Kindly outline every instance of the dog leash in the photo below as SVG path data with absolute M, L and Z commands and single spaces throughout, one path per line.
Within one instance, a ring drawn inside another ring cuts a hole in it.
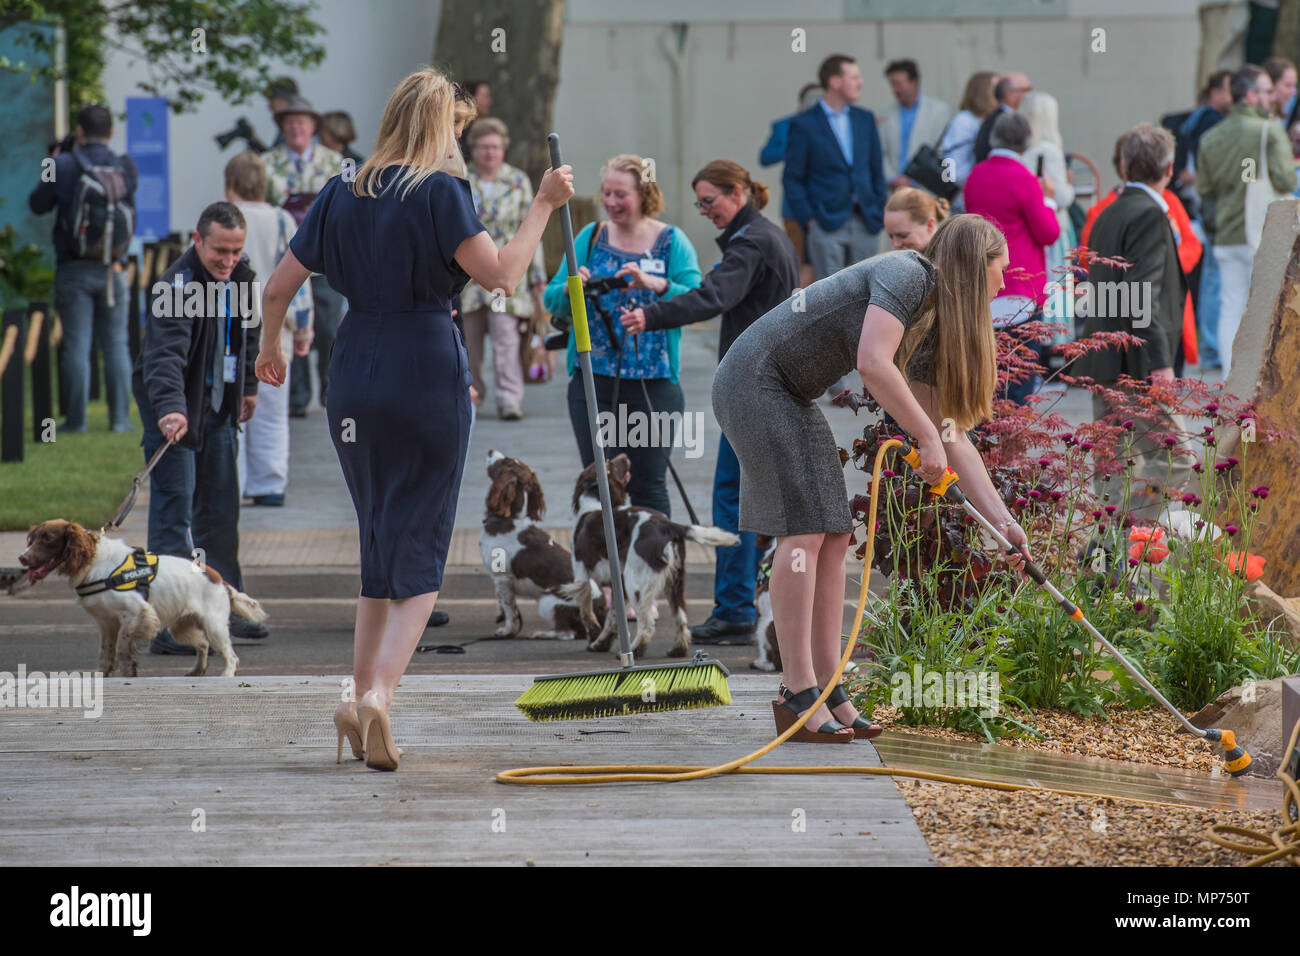
M 175 439 L 169 433 L 164 443 L 158 448 L 142 471 L 136 474 L 133 480 L 131 490 L 108 523 L 101 527 L 101 533 L 118 530 L 132 509 L 144 482 L 159 460 L 169 447 L 175 443 Z
M 626 332 L 621 339 L 616 337 L 611 317 L 594 297 L 591 301 L 595 312 L 601 317 L 612 343 L 618 346 L 618 356 L 615 379 L 611 397 L 611 407 L 617 409 L 623 357 L 623 348 L 627 337 Z M 663 456 L 691 520 L 692 524 L 699 525 L 700 522 L 687 494 L 683 483 L 671 460 L 671 455 L 659 446 L 659 452 Z M 644 379 L 639 379 L 644 398 L 652 419 L 656 413 L 650 399 Z M 633 334 L 633 352 L 639 351 L 639 335 Z

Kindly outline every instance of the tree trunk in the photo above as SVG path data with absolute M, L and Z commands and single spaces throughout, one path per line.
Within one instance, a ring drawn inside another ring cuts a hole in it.
M 536 187 L 550 162 L 545 138 L 551 131 L 564 15 L 564 0 L 443 0 L 433 62 L 449 72 L 456 81 L 481 80 L 489 83 L 492 100 L 491 114 L 505 123 L 511 136 L 507 161 L 527 172 Z
M 535 190 L 550 162 L 546 138 L 553 129 L 553 114 L 564 19 L 564 0 L 443 0 L 433 61 L 459 81 L 482 80 L 489 84 L 492 100 L 490 114 L 506 123 L 510 139 L 507 161 L 528 173 Z M 542 239 L 547 272 L 556 272 L 564 256 L 558 215 L 553 216 Z M 570 202 L 574 233 L 594 217 L 594 201 L 576 194 Z

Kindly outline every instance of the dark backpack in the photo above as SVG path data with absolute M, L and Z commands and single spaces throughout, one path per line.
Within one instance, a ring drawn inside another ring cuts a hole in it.
M 79 149 L 73 149 L 72 156 L 81 170 L 69 209 L 67 225 L 79 258 L 110 264 L 125 255 L 134 232 L 134 210 L 126 200 L 127 190 L 125 171 L 120 161 L 113 165 L 101 166 L 92 165 Z

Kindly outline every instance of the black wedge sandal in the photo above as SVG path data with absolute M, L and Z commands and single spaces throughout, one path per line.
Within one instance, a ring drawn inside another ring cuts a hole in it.
M 859 715 L 851 725 L 854 732 L 855 739 L 871 739 L 877 737 L 884 731 L 880 725 L 874 723 Z M 827 707 L 832 710 L 836 707 L 851 700 L 841 684 L 833 689 L 826 702 Z
M 797 721 L 799 716 L 811 706 L 821 694 L 821 689 L 813 686 L 797 694 L 792 694 L 782 685 L 779 692 L 783 699 L 779 702 L 773 700 L 772 705 L 778 733 L 784 733 Z M 805 724 L 788 740 L 796 742 L 825 743 L 847 743 L 855 739 L 857 733 L 843 733 L 850 728 L 835 719 L 831 719 L 822 724 L 817 730 L 810 730 Z

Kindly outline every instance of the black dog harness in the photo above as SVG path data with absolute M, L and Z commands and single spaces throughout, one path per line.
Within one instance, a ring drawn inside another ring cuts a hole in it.
M 75 589 L 77 594 L 83 597 L 110 590 L 123 591 L 138 590 L 145 600 L 149 600 L 149 586 L 157 574 L 158 556 L 136 546 L 131 554 L 107 578 L 78 585 Z

